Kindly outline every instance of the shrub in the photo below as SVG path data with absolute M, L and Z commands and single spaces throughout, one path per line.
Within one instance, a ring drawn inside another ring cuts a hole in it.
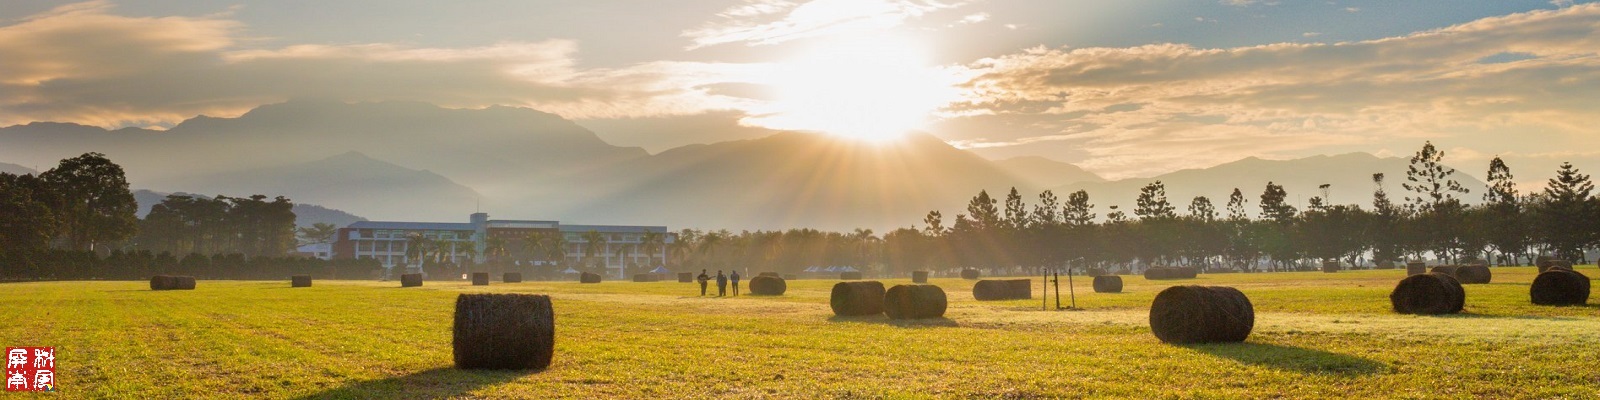
M 488 272 L 475 272 L 471 274 L 471 279 L 472 285 L 477 286 L 484 286 L 489 285 L 490 278 Z
M 1530 286 L 1530 296 L 1533 304 L 1542 305 L 1585 305 L 1590 294 L 1591 283 L 1586 276 L 1575 271 L 1563 269 L 1552 269 L 1538 274 Z
M 1459 313 L 1464 307 L 1465 293 L 1458 280 L 1451 275 L 1440 272 L 1429 273 L 1410 276 L 1400 281 L 1390 296 L 1393 310 L 1398 313 L 1406 314 L 1437 315 Z
M 461 294 L 457 298 L 453 330 L 453 348 L 455 367 L 465 369 L 546 369 L 551 362 L 554 348 L 554 315 L 549 297 L 545 295 L 519 294 Z
M 300 287 L 312 287 L 312 279 L 311 275 L 295 275 L 291 277 L 291 287 L 299 288 Z
M 1468 265 L 1458 267 L 1455 271 L 1455 277 L 1463 284 L 1489 284 L 1492 278 L 1492 273 L 1489 267 L 1485 265 Z
M 853 282 L 840 282 L 835 284 L 832 289 L 830 299 L 830 305 L 836 316 L 857 316 L 878 314 L 884 312 L 884 297 L 885 289 L 883 283 L 876 281 L 855 281 Z
M 510 272 L 512 273 L 504 273 L 502 277 L 502 283 L 519 283 L 523 281 L 522 273 Z
M 784 279 L 778 277 L 762 276 L 751 278 L 748 285 L 750 293 L 754 295 L 766 295 L 775 296 L 782 295 L 786 290 L 786 283 Z
M 402 287 L 418 287 L 422 286 L 423 282 L 422 274 L 418 273 L 414 273 L 412 274 L 402 274 L 401 279 Z
M 960 273 L 960 278 L 970 280 L 975 280 L 979 279 L 981 275 L 980 271 L 976 269 L 963 269 Z
M 997 300 L 1031 299 L 1031 279 L 1011 279 L 1009 280 L 980 280 L 973 286 L 973 295 L 976 300 L 984 301 Z
M 1254 324 L 1253 306 L 1246 295 L 1234 288 L 1218 286 L 1172 286 L 1160 292 L 1153 301 L 1150 312 L 1150 325 L 1153 333 L 1163 342 L 1179 344 L 1192 343 L 1209 343 L 1242 342 L 1249 336 Z
M 936 285 L 897 285 L 887 290 L 882 301 L 885 314 L 892 319 L 913 319 L 942 318 L 947 308 L 947 297 L 944 291 Z
M 1094 291 L 1098 293 L 1120 293 L 1123 287 L 1123 283 L 1120 276 L 1112 275 L 1101 275 L 1094 277 L 1093 284 Z
M 912 279 L 913 283 L 927 283 L 929 276 L 929 271 L 912 271 Z
M 580 275 L 580 283 L 600 283 L 602 279 L 601 275 L 593 273 L 587 272 L 582 272 Z

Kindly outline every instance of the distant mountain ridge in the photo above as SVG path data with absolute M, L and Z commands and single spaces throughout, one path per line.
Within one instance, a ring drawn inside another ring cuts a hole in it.
M 0 173 L 10 173 L 16 175 L 36 174 L 39 172 L 30 168 L 19 165 L 6 163 L 0 163 Z

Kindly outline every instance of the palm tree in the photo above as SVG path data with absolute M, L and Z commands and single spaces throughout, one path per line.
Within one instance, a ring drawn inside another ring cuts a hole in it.
M 542 241 L 543 247 L 543 256 L 548 261 L 554 262 L 558 267 L 565 262 L 568 243 L 564 234 L 558 232 L 545 235 Z
M 405 254 L 408 262 L 414 260 L 417 262 L 417 266 L 420 272 L 427 259 L 425 258 L 432 254 L 433 241 L 419 233 L 412 233 L 407 236 L 407 242 Z
M 298 232 L 302 243 L 307 244 L 314 244 L 331 243 L 339 228 L 335 225 L 330 223 L 315 223 L 310 227 L 299 228 Z
M 627 270 L 628 264 L 626 260 L 627 251 L 629 246 L 625 244 L 619 244 L 614 251 L 614 255 L 619 259 L 619 265 L 622 265 L 621 272 L 624 277 L 628 277 L 628 272 Z
M 500 260 L 500 259 L 508 254 L 506 243 L 504 239 L 497 237 L 491 237 L 486 240 L 485 243 L 484 255 L 486 256 L 488 262 L 493 263 Z
M 594 230 L 590 230 L 580 237 L 585 241 L 583 250 L 584 254 L 585 264 L 592 264 L 592 261 L 596 254 L 600 254 L 604 249 L 607 243 L 607 237 Z
M 725 239 L 724 235 L 718 232 L 709 232 L 701 237 L 696 250 L 702 261 L 702 265 L 707 264 L 710 259 L 710 255 L 714 255 L 715 248 L 720 246 Z
M 657 232 L 646 231 L 642 236 L 640 246 L 647 256 L 647 264 L 654 264 L 654 255 L 660 250 L 664 243 L 664 234 Z

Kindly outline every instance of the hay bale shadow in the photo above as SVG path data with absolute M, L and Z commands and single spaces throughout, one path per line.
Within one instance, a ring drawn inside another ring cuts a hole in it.
M 957 327 L 962 326 L 957 322 L 945 317 L 921 319 L 913 319 L 897 320 L 891 319 L 882 314 L 874 314 L 876 315 L 856 316 L 833 316 L 827 319 L 829 322 L 838 323 L 856 323 L 879 324 L 905 328 Z
M 1382 362 L 1355 356 L 1299 347 L 1247 342 L 1243 343 L 1193 344 L 1178 346 L 1221 358 L 1225 358 L 1244 364 L 1300 373 L 1329 374 L 1347 376 L 1370 375 L 1388 372 L 1391 368 Z
M 506 383 L 539 372 L 537 371 L 499 370 L 464 370 L 446 367 L 412 373 L 408 375 L 355 382 L 316 393 L 293 397 L 297 399 L 403 398 L 450 398 L 469 397 L 469 393 L 485 387 Z

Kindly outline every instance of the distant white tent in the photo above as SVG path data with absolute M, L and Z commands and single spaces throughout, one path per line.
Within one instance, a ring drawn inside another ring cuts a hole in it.
M 658 266 L 657 268 L 650 271 L 650 273 L 657 274 L 669 274 L 673 272 L 667 269 L 663 267 L 665 266 Z
M 564 274 L 575 274 L 580 272 L 570 267 L 563 271 L 561 272 Z
M 818 272 L 819 268 L 820 267 L 814 266 L 810 266 L 804 270 L 804 272 L 811 273 L 813 273 Z
M 860 271 L 852 267 L 846 266 L 842 267 L 841 266 L 839 272 L 858 272 Z

